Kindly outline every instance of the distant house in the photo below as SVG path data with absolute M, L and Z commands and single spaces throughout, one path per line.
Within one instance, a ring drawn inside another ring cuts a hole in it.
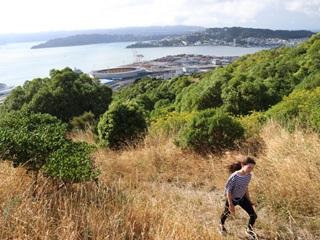
M 212 64 L 217 65 L 222 65 L 222 61 L 219 59 L 213 59 L 212 62 Z
M 185 73 L 188 74 L 195 73 L 199 72 L 199 68 L 185 67 L 184 66 L 182 70 L 184 74 Z
M 181 65 L 193 65 L 201 63 L 197 60 L 183 59 L 179 60 L 176 61 L 176 62 Z

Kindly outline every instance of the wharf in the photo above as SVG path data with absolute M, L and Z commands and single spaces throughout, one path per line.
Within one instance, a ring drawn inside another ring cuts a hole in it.
M 239 57 L 237 56 L 226 56 L 220 57 L 207 55 L 191 54 L 181 54 L 177 55 L 171 55 L 164 57 L 152 60 L 146 61 L 137 61 L 131 64 L 124 65 L 120 67 L 137 67 L 145 69 L 145 72 L 137 77 L 133 78 L 123 79 L 115 82 L 111 85 L 114 91 L 118 90 L 133 83 L 136 79 L 146 77 L 150 77 L 162 79 L 169 79 L 176 76 L 181 75 L 189 75 L 193 73 L 201 73 L 209 71 L 219 66 L 225 66 L 234 61 Z

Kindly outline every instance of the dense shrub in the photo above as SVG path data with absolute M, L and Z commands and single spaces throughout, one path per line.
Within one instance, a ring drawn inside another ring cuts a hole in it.
M 156 118 L 154 118 L 151 124 L 151 129 L 158 134 L 175 135 L 181 131 L 185 127 L 187 123 L 192 117 L 194 113 L 185 112 L 179 113 L 175 111 L 165 111 L 161 113 L 158 112 L 158 114 Z
M 230 148 L 234 147 L 235 140 L 236 140 L 242 137 L 244 133 L 244 129 L 238 121 L 231 117 L 223 111 L 219 109 L 209 109 L 203 111 L 197 112 L 188 124 L 185 130 L 180 134 L 179 138 L 176 139 L 176 143 L 181 146 L 189 147 L 200 153 L 213 152 L 218 152 L 225 148 Z
M 303 90 L 295 91 L 288 96 L 283 99 L 283 101 L 274 106 L 265 114 L 269 117 L 275 119 L 282 123 L 290 129 L 293 129 L 297 124 L 301 127 L 307 128 L 311 128 L 319 132 L 320 130 L 319 121 L 320 111 L 319 107 L 320 103 L 320 87 L 310 90 Z
M 144 134 L 147 129 L 147 124 L 145 119 L 143 110 L 136 103 L 132 102 L 127 102 L 121 103 L 117 102 L 113 102 L 110 106 L 109 110 L 104 113 L 100 120 L 98 124 L 98 128 L 99 138 L 102 144 L 112 148 L 118 149 L 127 144 L 136 142 L 142 134 Z
M 48 114 L 33 113 L 29 113 L 22 111 L 17 112 L 13 112 L 0 120 L 0 159 L 12 162 L 14 167 L 22 167 L 29 171 L 36 173 L 36 177 L 41 170 L 46 175 L 54 179 L 59 179 L 65 182 L 75 182 L 87 180 L 96 180 L 98 172 L 94 170 L 93 161 L 89 154 L 93 151 L 93 147 L 85 143 L 79 143 L 73 142 L 66 137 L 67 129 L 67 125 L 63 123 L 55 117 Z
M 94 125 L 95 118 L 94 114 L 91 112 L 86 112 L 80 116 L 73 117 L 71 121 L 70 120 L 71 127 L 75 130 L 85 130 L 89 128 Z
M 97 181 L 97 177 L 100 171 L 93 171 L 94 162 L 90 155 L 95 149 L 95 147 L 84 142 L 73 142 L 69 141 L 71 142 L 66 142 L 63 146 L 50 154 L 43 169 L 47 176 L 62 180 L 65 182 L 72 182 L 70 183 L 81 182 L 91 180 Z
M 44 79 L 38 78 L 31 81 L 26 81 L 23 86 L 15 88 L 6 98 L 4 104 L 0 107 L 7 111 L 18 110 L 25 108 L 35 112 L 48 113 L 59 118 L 60 119 L 65 122 L 69 122 L 73 117 L 82 115 L 85 112 L 91 111 L 96 117 L 102 114 L 107 110 L 108 106 L 112 100 L 112 89 L 108 86 L 100 84 L 98 79 L 92 79 L 88 76 L 84 74 L 80 75 L 68 68 L 61 70 L 52 69 L 50 72 L 50 77 Z

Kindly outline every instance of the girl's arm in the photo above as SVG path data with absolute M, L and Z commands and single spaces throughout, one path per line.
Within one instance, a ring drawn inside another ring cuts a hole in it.
M 232 201 L 232 197 L 231 192 L 228 191 L 227 194 L 227 199 L 229 204 L 229 208 L 230 212 L 235 212 L 235 207 Z
M 249 188 L 247 186 L 245 194 L 251 205 L 255 205 L 254 204 L 251 199 L 249 192 Z

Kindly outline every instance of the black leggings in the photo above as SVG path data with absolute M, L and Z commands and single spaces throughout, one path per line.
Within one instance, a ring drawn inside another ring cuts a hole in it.
M 257 217 L 257 215 L 254 210 L 252 206 L 246 196 L 244 196 L 241 200 L 237 201 L 233 201 L 234 206 L 238 205 L 242 207 L 248 214 L 250 217 L 248 225 L 249 230 L 250 228 L 251 230 L 253 226 Z M 222 225 L 224 224 L 228 216 L 230 215 L 229 204 L 228 200 L 226 199 L 225 207 L 224 211 L 221 216 L 220 220 Z

